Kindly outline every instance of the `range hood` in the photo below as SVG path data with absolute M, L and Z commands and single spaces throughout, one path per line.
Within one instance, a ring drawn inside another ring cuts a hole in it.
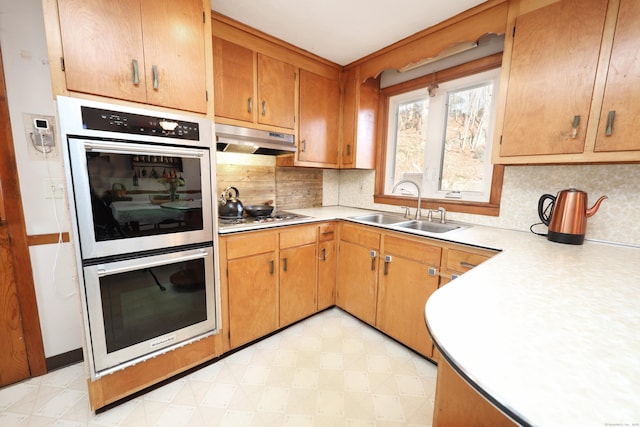
M 271 155 L 288 154 L 294 153 L 297 150 L 294 141 L 294 135 L 282 133 L 248 128 L 222 124 L 215 124 L 215 128 L 217 151 L 247 153 Z

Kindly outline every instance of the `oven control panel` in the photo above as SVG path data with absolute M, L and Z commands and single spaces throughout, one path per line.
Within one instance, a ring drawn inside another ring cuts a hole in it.
M 197 141 L 199 138 L 199 125 L 198 123 L 152 116 L 142 115 L 118 111 L 82 106 L 81 108 L 83 125 L 84 129 L 114 132 L 119 133 L 163 137 Z

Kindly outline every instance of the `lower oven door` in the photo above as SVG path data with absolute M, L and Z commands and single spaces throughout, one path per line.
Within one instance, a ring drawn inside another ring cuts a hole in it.
M 99 264 L 84 266 L 86 305 L 89 330 L 88 336 L 93 366 L 91 374 L 95 378 L 136 363 L 217 332 L 218 295 L 215 283 L 213 249 L 209 246 L 201 248 Z

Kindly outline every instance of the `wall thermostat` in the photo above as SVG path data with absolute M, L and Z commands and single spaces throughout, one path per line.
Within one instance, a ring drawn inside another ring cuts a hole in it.
M 49 133 L 50 131 L 49 121 L 46 119 L 41 118 L 37 118 L 33 120 L 34 127 L 38 132 L 43 133 Z

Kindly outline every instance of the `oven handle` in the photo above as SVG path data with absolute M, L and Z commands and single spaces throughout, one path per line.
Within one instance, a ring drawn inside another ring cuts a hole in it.
M 167 260 L 144 263 L 136 263 L 135 265 L 131 265 L 127 267 L 111 268 L 109 269 L 102 265 L 97 266 L 97 277 L 103 277 L 109 275 L 128 272 L 134 270 L 139 270 L 158 266 L 167 265 Z M 205 258 L 209 255 L 208 251 L 203 250 L 201 253 L 185 256 L 170 260 L 170 263 L 175 263 Z
M 135 154 L 148 154 L 152 155 L 156 154 L 167 155 L 175 157 L 203 157 L 204 155 L 202 151 L 187 150 L 182 150 L 179 148 L 168 148 L 153 146 L 155 147 L 150 147 L 142 145 L 137 145 L 135 148 Z M 97 150 L 104 153 L 125 154 L 131 151 L 131 148 L 125 149 L 124 145 L 120 143 L 98 142 L 85 142 L 84 144 L 86 151 L 93 151 Z

